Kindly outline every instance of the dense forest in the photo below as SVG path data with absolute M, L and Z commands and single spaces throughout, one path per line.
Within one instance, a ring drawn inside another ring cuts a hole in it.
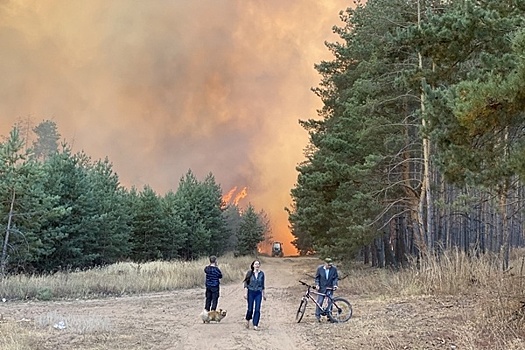
M 303 253 L 315 251 L 346 259 L 358 256 L 377 266 L 401 266 L 408 256 L 424 256 L 455 247 L 473 254 L 495 253 L 503 269 L 507 268 L 510 249 L 524 245 L 524 191 L 523 176 L 525 172 L 525 0 L 370 0 L 360 1 L 339 15 L 344 25 L 333 27 L 340 40 L 326 44 L 334 58 L 315 65 L 322 81 L 314 91 L 324 104 L 317 119 L 301 120 L 301 124 L 309 134 L 309 143 L 305 150 L 305 161 L 297 166 L 298 176 L 296 185 L 291 191 L 293 204 L 288 210 L 296 247 Z
M 3 235 L 0 262 L 1 275 L 23 272 L 39 273 L 73 269 L 81 269 L 123 261 L 144 261 L 178 259 L 189 260 L 213 254 L 219 255 L 228 252 L 244 255 L 253 254 L 258 244 L 269 237 L 269 222 L 264 211 L 257 211 L 251 204 L 242 209 L 233 203 L 224 203 L 222 190 L 211 173 L 201 182 L 190 170 L 180 179 L 177 190 L 160 195 L 149 186 L 127 189 L 122 186 L 108 159 L 94 161 L 84 152 L 74 153 L 68 144 L 61 141 L 57 126 L 52 120 L 45 120 L 33 128 L 18 122 L 0 144 L 0 223 Z M 34 141 L 29 145 L 30 134 Z
M 340 40 L 326 44 L 334 59 L 316 64 L 321 84 L 312 91 L 324 102 L 318 118 L 299 121 L 309 135 L 304 161 L 297 166 L 297 182 L 291 190 L 292 205 L 287 209 L 295 246 L 301 254 L 315 252 L 342 260 L 360 257 L 375 266 L 402 266 L 409 256 L 424 256 L 455 247 L 474 254 L 496 253 L 503 269 L 507 268 L 510 249 L 524 245 L 525 101 L 525 0 L 360 0 L 340 14 L 343 25 L 333 27 Z M 250 205 L 244 210 L 223 201 L 222 190 L 211 173 L 201 182 L 189 169 L 175 190 L 161 195 L 149 186 L 128 189 L 122 186 L 108 159 L 94 161 L 84 152 L 73 152 L 72 147 L 61 140 L 56 123 L 46 119 L 33 128 L 18 123 L 0 143 L 0 225 L 2 229 L 0 273 L 43 272 L 108 264 L 122 260 L 137 261 L 188 259 L 228 252 L 250 255 L 269 234 L 269 223 L 264 213 Z

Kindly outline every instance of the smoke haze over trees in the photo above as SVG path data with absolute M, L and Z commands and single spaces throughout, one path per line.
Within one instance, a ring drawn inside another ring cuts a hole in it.
M 190 169 L 180 180 L 177 190 L 160 196 L 148 184 L 139 190 L 133 187 L 129 190 L 122 186 L 109 159 L 93 161 L 85 152 L 73 153 L 69 145 L 64 142 L 60 148 L 56 144 L 58 129 L 54 122 L 46 120 L 33 129 L 39 136 L 35 145 L 38 153 L 25 147 L 26 143 L 16 126 L 0 145 L 0 225 L 2 229 L 2 252 L 0 258 L 1 275 L 11 272 L 46 272 L 74 268 L 85 268 L 128 260 L 140 262 L 156 260 L 191 259 L 212 255 L 220 255 L 228 252 L 246 254 L 256 252 L 257 246 L 269 229 L 263 212 L 256 214 L 252 205 L 246 211 L 223 202 L 221 188 L 211 172 L 200 182 Z M 55 145 L 55 150 L 47 146 L 42 153 L 39 145 Z
M 333 36 L 332 27 L 338 20 L 338 12 L 352 4 L 346 0 L 258 1 L 219 1 L 213 0 L 137 1 L 131 6 L 128 0 L 96 0 L 72 2 L 68 0 L 9 0 L 0 2 L 0 88 L 0 135 L 7 135 L 17 120 L 29 120 L 32 128 L 42 119 L 52 119 L 59 126 L 62 136 L 74 151 L 83 150 L 95 159 L 109 158 L 125 187 L 148 185 L 163 194 L 176 189 L 180 178 L 191 168 L 199 179 L 212 172 L 225 191 L 236 186 L 248 188 L 248 201 L 267 212 L 272 221 L 273 234 L 288 244 L 291 238 L 284 209 L 290 202 L 289 189 L 293 186 L 296 175 L 294 168 L 302 159 L 301 151 L 308 138 L 296 121 L 313 116 L 320 103 L 309 89 L 319 81 L 313 64 L 328 55 L 322 42 Z

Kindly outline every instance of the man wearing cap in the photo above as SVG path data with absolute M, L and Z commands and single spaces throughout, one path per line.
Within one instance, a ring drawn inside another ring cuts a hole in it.
M 316 288 L 318 292 L 327 294 L 331 296 L 338 287 L 338 272 L 336 267 L 334 266 L 331 258 L 324 258 L 324 264 L 319 266 L 317 269 L 315 277 L 315 282 Z M 320 319 L 321 315 L 321 309 L 317 306 L 315 314 L 318 323 L 322 321 Z M 317 301 L 319 305 L 323 305 L 325 297 L 324 295 L 318 295 Z

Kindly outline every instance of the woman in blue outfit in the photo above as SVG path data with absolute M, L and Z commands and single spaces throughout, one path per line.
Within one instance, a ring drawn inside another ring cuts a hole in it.
M 258 330 L 260 318 L 260 310 L 262 299 L 266 300 L 265 291 L 265 277 L 264 273 L 260 268 L 260 262 L 256 260 L 252 262 L 250 270 L 247 273 L 244 280 L 244 286 L 247 290 L 247 293 L 244 298 L 247 299 L 247 311 L 245 319 L 246 321 L 246 328 L 250 328 L 250 320 L 252 320 L 254 330 Z

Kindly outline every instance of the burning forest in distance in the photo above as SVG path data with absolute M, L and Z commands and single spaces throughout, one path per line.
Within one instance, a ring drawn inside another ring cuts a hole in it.
M 304 159 L 303 150 L 307 143 L 307 134 L 298 123 L 299 119 L 315 118 L 321 102 L 309 89 L 318 85 L 320 78 L 313 65 L 331 56 L 323 42 L 336 40 L 331 27 L 341 24 L 338 13 L 349 5 L 343 0 L 288 2 L 273 0 L 261 2 L 218 2 L 210 0 L 136 3 L 132 8 L 125 0 L 77 2 L 62 0 L 9 0 L 0 4 L 0 72 L 4 78 L 0 82 L 0 134 L 6 135 L 18 119 L 36 125 L 41 120 L 50 119 L 56 122 L 66 142 L 76 150 L 83 150 L 95 159 L 109 158 L 124 187 L 149 185 L 161 194 L 177 187 L 178 180 L 189 168 L 200 178 L 211 172 L 226 194 L 237 186 L 238 196 L 245 187 L 244 199 L 269 214 L 273 238 L 283 242 L 286 255 L 294 250 L 285 207 L 290 206 L 290 190 L 298 177 L 294 167 Z

